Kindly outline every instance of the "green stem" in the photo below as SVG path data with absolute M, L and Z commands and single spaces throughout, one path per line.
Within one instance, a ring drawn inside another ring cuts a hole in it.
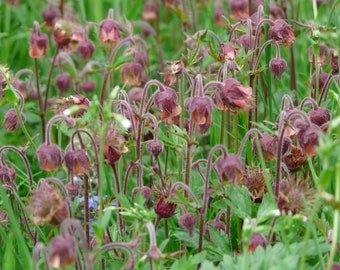
M 238 151 L 238 114 L 237 112 L 233 114 L 234 118 L 233 121 L 234 123 L 234 153 L 237 153 Z
M 226 118 L 226 111 L 222 110 L 221 113 L 221 118 L 220 133 L 220 144 L 224 144 L 225 131 L 226 125 L 225 126 Z
M 22 118 L 19 108 L 19 107 L 16 103 L 14 106 L 16 113 L 18 117 L 19 123 L 20 121 L 20 126 L 31 146 L 32 146 L 36 151 L 37 147 L 33 141 L 30 135 L 27 130 Z
M 336 252 L 338 239 L 339 225 L 339 210 L 335 209 L 334 210 L 333 229 L 332 241 L 330 253 L 328 259 L 327 266 L 327 270 L 331 270 L 334 259 Z M 339 202 L 340 200 L 340 165 L 339 161 L 336 165 L 336 170 L 335 189 L 335 201 Z

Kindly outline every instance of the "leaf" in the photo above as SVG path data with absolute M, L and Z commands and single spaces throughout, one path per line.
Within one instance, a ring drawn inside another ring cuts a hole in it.
M 17 93 L 16 92 L 16 91 L 10 83 L 4 91 L 4 94 L 8 101 L 13 104 L 18 104 L 19 102 L 19 97 Z
M 248 189 L 244 187 L 230 185 L 226 187 L 226 194 L 230 197 L 226 200 L 227 206 L 228 204 L 231 208 L 231 209 L 236 215 L 242 219 L 249 218 L 252 216 L 252 203 Z

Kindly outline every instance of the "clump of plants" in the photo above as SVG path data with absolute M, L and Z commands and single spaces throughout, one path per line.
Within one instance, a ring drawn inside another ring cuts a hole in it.
M 4 1 L 0 6 L 4 18 L 1 22 L 0 83 L 2 130 L 0 137 L 0 269 L 315 269 L 338 269 L 340 265 L 340 214 L 339 73 L 340 23 L 336 15 L 340 1 L 275 1 L 217 0 L 213 1 L 165 0 L 96 2 L 58 0 L 45 3 L 29 1 Z

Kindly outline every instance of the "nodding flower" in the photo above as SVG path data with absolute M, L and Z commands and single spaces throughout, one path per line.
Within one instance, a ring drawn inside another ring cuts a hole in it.
M 102 43 L 117 43 L 120 37 L 120 27 L 118 23 L 114 20 L 113 19 L 113 9 L 109 9 L 108 17 L 102 21 L 101 22 L 99 26 L 99 38 Z
M 217 88 L 213 96 L 213 100 L 215 104 L 219 110 L 231 110 L 229 111 L 234 112 L 240 109 L 244 109 L 248 108 L 251 102 L 252 98 L 252 88 L 248 86 L 243 86 L 237 79 L 231 78 L 225 80 L 223 85 L 221 88 Z
M 268 32 L 268 37 L 278 42 L 284 46 L 288 46 L 286 47 L 292 46 L 295 40 L 295 36 L 289 24 L 285 21 L 281 19 L 277 19 L 279 20 L 274 21 L 273 25 L 270 28 Z
M 179 116 L 182 111 L 181 107 L 178 103 L 178 98 L 177 94 L 175 90 L 169 87 L 165 87 L 164 89 L 160 89 L 155 95 L 154 100 L 155 105 L 159 111 L 159 115 L 160 119 L 164 121 L 168 125 L 177 123 L 179 119 Z
M 29 51 L 29 56 L 33 58 L 40 58 L 46 55 L 46 53 L 48 45 L 48 36 L 45 34 L 41 32 L 39 23 L 36 20 L 33 25 L 33 32 L 30 38 Z

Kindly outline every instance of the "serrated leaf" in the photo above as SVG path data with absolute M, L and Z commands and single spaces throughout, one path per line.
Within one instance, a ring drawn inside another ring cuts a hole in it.
M 227 205 L 231 207 L 231 209 L 234 213 L 235 214 L 242 219 L 249 218 L 251 217 L 252 213 L 252 203 L 248 189 L 244 187 L 229 185 L 230 186 L 226 186 L 226 193 L 229 197 L 226 201 Z

